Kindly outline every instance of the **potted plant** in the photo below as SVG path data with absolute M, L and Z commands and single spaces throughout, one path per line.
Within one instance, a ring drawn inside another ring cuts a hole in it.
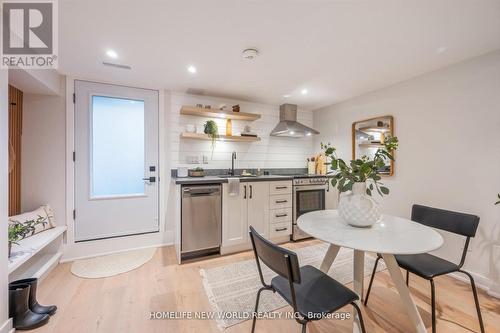
M 8 228 L 8 256 L 10 259 L 11 253 L 12 244 L 18 245 L 18 241 L 34 234 L 35 232 L 35 228 L 38 224 L 47 225 L 46 217 L 38 216 L 37 220 L 29 220 L 21 223 L 21 222 L 16 221 L 9 223 Z
M 198 167 L 194 169 L 188 171 L 189 176 L 192 177 L 204 177 L 205 175 L 204 169 L 200 167 Z
M 218 135 L 218 128 L 216 123 L 212 120 L 208 120 L 204 125 L 204 133 L 208 135 L 211 139 L 211 144 L 212 156 L 213 158 L 213 153 Z
M 380 219 L 380 213 L 378 209 L 378 205 L 371 197 L 374 190 L 381 196 L 389 194 L 389 189 L 380 182 L 381 178 L 381 169 L 385 166 L 387 161 L 394 160 L 393 152 L 398 148 L 398 141 L 397 137 L 389 137 L 385 139 L 383 147 L 378 149 L 371 158 L 364 156 L 360 158 L 352 160 L 348 163 L 337 157 L 336 149 L 329 144 L 320 144 L 334 173 L 330 183 L 337 188 L 341 194 L 339 205 L 339 215 L 343 218 L 351 225 L 361 227 L 371 226 Z M 349 195 L 342 193 L 350 191 Z

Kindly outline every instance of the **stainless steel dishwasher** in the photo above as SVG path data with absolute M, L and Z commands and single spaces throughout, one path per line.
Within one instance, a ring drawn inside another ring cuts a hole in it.
M 220 251 L 222 229 L 221 220 L 222 207 L 221 196 L 221 184 L 215 184 L 213 185 L 186 185 L 182 186 L 181 228 L 181 258 L 185 259 L 213 253 L 219 253 Z

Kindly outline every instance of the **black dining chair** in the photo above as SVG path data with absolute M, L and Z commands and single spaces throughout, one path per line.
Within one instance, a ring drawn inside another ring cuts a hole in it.
M 321 319 L 325 315 L 333 312 L 350 303 L 358 313 L 362 332 L 366 333 L 361 311 L 355 302 L 359 299 L 357 294 L 318 269 L 309 265 L 300 267 L 296 253 L 280 247 L 263 238 L 254 228 L 250 225 L 250 235 L 260 278 L 263 286 L 257 293 L 255 308 L 252 326 L 252 333 L 254 332 L 256 323 L 256 316 L 258 309 L 261 292 L 265 290 L 277 292 L 293 307 L 296 321 L 302 325 L 302 333 L 306 333 L 306 326 L 309 321 Z M 272 279 L 270 284 L 265 283 L 259 259 L 278 275 Z
M 466 237 L 464 248 L 461 257 L 460 263 L 456 264 L 427 253 L 423 254 L 405 255 L 394 255 L 400 267 L 406 270 L 406 284 L 409 285 L 409 274 L 410 272 L 423 278 L 430 281 L 431 287 L 432 327 L 432 332 L 436 333 L 436 326 L 435 291 L 434 278 L 443 275 L 455 272 L 459 272 L 468 276 L 472 289 L 481 332 L 485 332 L 476 288 L 474 280 L 470 273 L 461 269 L 465 261 L 468 248 L 470 242 L 470 238 L 475 236 L 479 221 L 479 216 L 445 210 L 419 205 L 413 205 L 411 217 L 412 221 L 431 227 L 443 230 Z M 378 253 L 373 270 L 365 299 L 364 304 L 367 305 L 368 300 L 377 267 L 378 261 L 383 257 Z

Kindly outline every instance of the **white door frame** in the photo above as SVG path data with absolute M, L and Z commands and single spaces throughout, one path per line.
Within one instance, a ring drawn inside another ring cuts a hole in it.
M 67 232 L 65 238 L 62 262 L 99 255 L 120 252 L 132 249 L 163 246 L 173 244 L 173 231 L 166 230 L 165 216 L 168 196 L 166 191 L 170 182 L 170 166 L 167 160 L 168 153 L 165 138 L 165 131 L 168 127 L 166 113 L 168 107 L 165 102 L 169 99 L 164 90 L 156 87 L 136 87 L 140 88 L 157 90 L 159 97 L 159 159 L 158 163 L 159 173 L 159 232 L 148 234 L 126 236 L 108 239 L 88 241 L 76 243 L 73 213 L 75 205 L 75 171 L 73 157 L 74 145 L 75 123 L 74 119 L 75 105 L 72 100 L 75 86 L 75 80 L 80 80 L 106 84 L 120 85 L 115 83 L 76 77 L 66 77 L 66 215 Z

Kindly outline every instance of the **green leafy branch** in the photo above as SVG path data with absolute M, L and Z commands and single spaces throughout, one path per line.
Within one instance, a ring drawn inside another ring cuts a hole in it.
M 48 223 L 46 217 L 38 215 L 38 218 L 35 220 L 29 220 L 24 222 L 14 221 L 8 225 L 8 241 L 11 243 L 17 244 L 18 241 L 27 237 L 35 233 L 35 228 L 38 224 L 42 224 L 44 227 Z
M 344 192 L 352 190 L 354 183 L 361 182 L 370 182 L 367 187 L 366 192 L 370 197 L 375 189 L 380 196 L 389 194 L 389 189 L 381 183 L 380 169 L 384 167 L 389 160 L 394 161 L 394 152 L 398 147 L 398 137 L 388 137 L 385 141 L 383 148 L 378 148 L 372 159 L 365 156 L 360 157 L 362 158 L 351 160 L 348 164 L 336 155 L 336 148 L 329 143 L 325 144 L 321 143 L 321 147 L 324 151 L 325 155 L 330 161 L 331 170 L 335 171 L 330 183 L 340 191 L 338 192 Z

